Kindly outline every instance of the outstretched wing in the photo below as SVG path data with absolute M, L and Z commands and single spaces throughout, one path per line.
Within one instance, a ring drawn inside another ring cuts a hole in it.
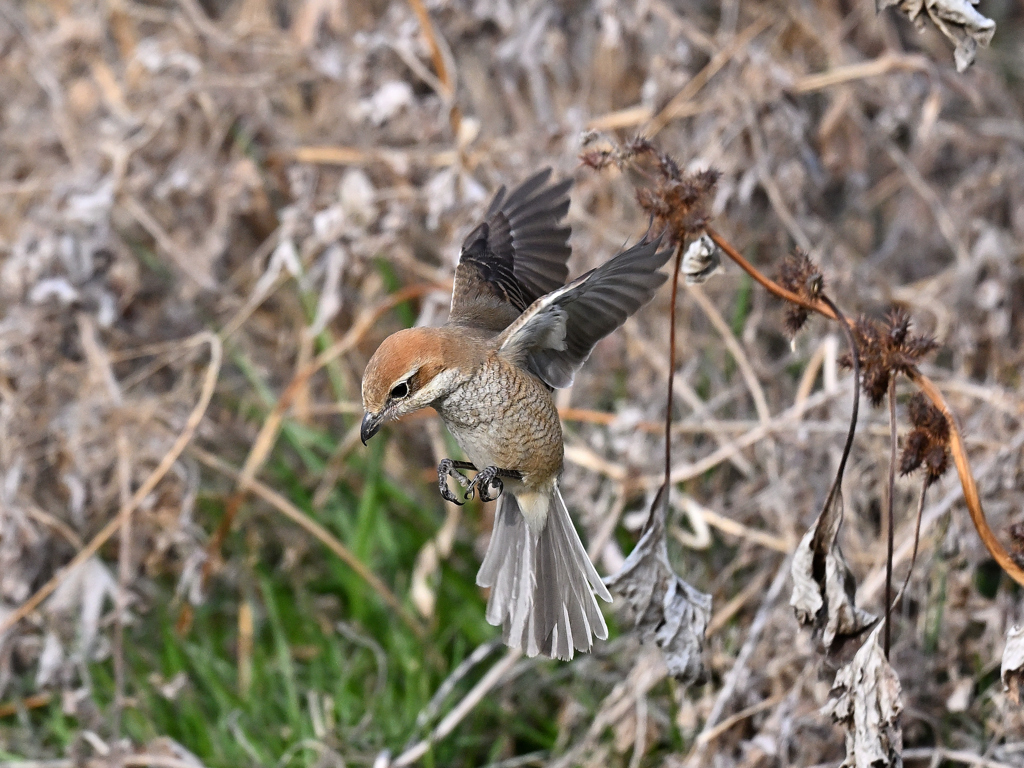
M 622 325 L 629 316 L 650 299 L 667 276 L 657 271 L 669 258 L 671 250 L 658 251 L 659 239 L 649 242 L 644 240 L 562 288 L 539 299 L 502 333 L 498 340 L 499 349 L 506 356 L 532 372 L 553 388 L 567 387 L 598 341 Z
M 504 329 L 537 299 L 563 285 L 568 272 L 566 263 L 571 251 L 568 242 L 571 227 L 558 225 L 568 210 L 571 179 L 547 186 L 552 170 L 547 168 L 529 178 L 506 197 L 504 186 L 497 192 L 482 222 L 465 239 L 455 277 L 450 317 L 450 322 L 498 331 Z

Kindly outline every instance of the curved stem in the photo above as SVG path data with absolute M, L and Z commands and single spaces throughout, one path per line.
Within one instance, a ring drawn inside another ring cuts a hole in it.
M 1024 570 L 1013 559 L 996 537 L 987 522 L 959 430 L 951 412 L 940 393 L 933 383 L 916 369 L 911 369 L 905 373 L 915 384 L 946 417 L 950 427 L 950 446 L 972 522 L 983 544 L 1004 571 L 1019 584 L 1024 585 Z M 710 227 L 705 227 L 706 233 L 732 260 L 768 291 L 774 295 L 836 320 L 842 317 L 836 313 L 836 307 L 826 300 L 808 301 L 782 287 L 759 271 L 748 261 L 725 239 Z M 848 332 L 850 322 L 843 317 L 841 324 Z
M 816 312 L 834 320 L 840 317 L 836 314 L 835 305 L 823 298 L 816 301 L 810 301 L 784 288 L 774 281 L 763 274 L 740 254 L 732 245 L 713 229 L 705 226 L 705 232 L 731 259 L 764 288 L 774 295 L 778 297 Z
M 1019 584 L 1024 585 L 1024 570 L 1016 562 L 999 541 L 990 527 L 984 513 L 974 476 L 971 470 L 961 435 L 954 417 L 934 383 L 918 370 L 912 369 L 908 374 L 911 379 L 936 407 L 941 410 L 949 423 L 950 435 L 950 448 L 961 483 L 965 499 L 971 519 L 985 547 L 1005 572 Z
M 859 351 L 849 322 L 830 298 L 823 294 L 819 302 L 831 312 L 833 317 L 839 320 L 850 348 L 854 374 L 853 401 L 850 426 L 844 446 L 836 479 L 829 494 L 826 506 L 830 503 L 833 496 L 838 490 L 842 479 L 855 435 L 859 411 L 861 372 Z

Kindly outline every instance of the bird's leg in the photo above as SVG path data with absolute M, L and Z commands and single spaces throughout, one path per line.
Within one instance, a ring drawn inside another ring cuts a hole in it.
M 500 478 L 522 479 L 522 475 L 519 471 L 502 469 L 495 466 L 488 466 L 478 472 L 470 484 L 466 494 L 467 500 L 472 498 L 478 489 L 481 501 L 488 502 L 497 499 L 503 491 L 503 484 Z M 495 493 L 491 495 L 492 485 L 495 489 Z
M 465 469 L 477 470 L 473 463 L 444 458 L 438 466 L 439 491 L 444 499 L 458 505 L 465 504 L 449 488 L 447 480 L 449 476 L 454 477 L 463 488 L 470 488 L 471 484 L 468 478 L 458 470 Z

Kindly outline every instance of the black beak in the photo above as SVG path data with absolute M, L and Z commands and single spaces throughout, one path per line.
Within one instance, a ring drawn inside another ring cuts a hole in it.
M 362 420 L 360 434 L 361 441 L 365 446 L 367 441 L 375 435 L 380 429 L 382 422 L 381 416 L 372 414 L 367 412 Z

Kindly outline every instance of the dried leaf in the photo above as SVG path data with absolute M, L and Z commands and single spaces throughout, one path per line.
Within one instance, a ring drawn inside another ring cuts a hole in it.
M 721 264 L 721 251 L 708 235 L 703 234 L 689 245 L 682 260 L 682 269 L 687 285 L 700 284 L 705 283 Z
M 978 45 L 989 46 L 995 31 L 995 22 L 981 14 L 974 8 L 978 0 L 875 0 L 878 12 L 887 7 L 894 6 L 908 17 L 920 30 L 924 26 L 924 17 L 920 15 L 923 9 L 928 17 L 948 39 L 956 45 L 954 56 L 957 72 L 963 72 L 974 62 Z
M 1006 644 L 1002 655 L 1001 672 L 1001 678 L 1004 689 L 1010 699 L 1018 706 L 1021 702 L 1021 689 L 1024 682 L 1024 626 L 1014 625 L 1008 630 Z
M 700 683 L 707 679 L 702 657 L 704 635 L 710 616 L 712 597 L 692 587 L 674 572 L 668 560 L 665 530 L 668 496 L 663 485 L 656 496 L 643 534 L 619 571 L 604 580 L 609 588 L 626 600 L 633 612 L 635 629 L 642 642 L 654 641 L 663 652 L 669 673 L 683 683 Z
M 833 698 L 822 711 L 846 728 L 846 756 L 841 768 L 885 768 L 902 766 L 902 731 L 898 720 L 902 709 L 900 680 L 889 664 L 879 643 L 880 625 L 869 636 L 851 662 L 838 671 L 830 694 Z
M 857 607 L 855 603 L 856 583 L 837 542 L 837 535 L 843 519 L 843 504 L 842 495 L 838 488 L 833 488 L 825 507 L 801 541 L 794 555 L 791 570 L 794 585 L 790 603 L 795 610 L 797 618 L 802 624 L 812 624 L 817 632 L 821 632 L 821 641 L 826 650 L 830 649 L 837 639 L 858 634 L 876 619 L 873 615 Z

